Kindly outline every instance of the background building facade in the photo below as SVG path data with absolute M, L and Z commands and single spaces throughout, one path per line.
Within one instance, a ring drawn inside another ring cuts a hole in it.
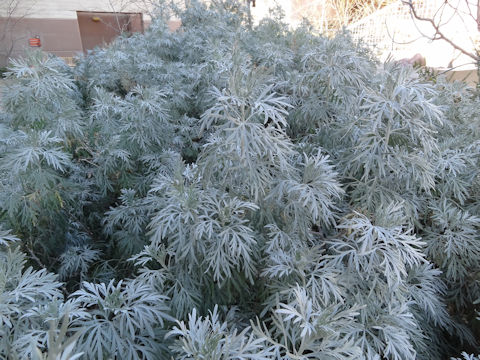
M 141 32 L 149 25 L 154 8 L 153 1 L 145 0 L 1 0 L 0 5 L 0 66 L 4 66 L 7 62 L 9 57 L 14 57 L 21 54 L 28 48 L 38 48 L 69 60 L 74 56 L 98 46 L 109 42 L 119 34 L 123 32 Z M 171 26 L 175 26 L 175 20 Z

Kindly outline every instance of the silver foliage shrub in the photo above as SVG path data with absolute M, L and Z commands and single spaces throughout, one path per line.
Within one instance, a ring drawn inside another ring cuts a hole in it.
M 244 1 L 220 0 L 207 5 L 199 1 L 158 2 L 157 16 L 144 34 L 123 35 L 107 48 L 99 48 L 80 58 L 72 69 L 53 56 L 37 52 L 12 62 L 6 78 L 0 120 L 0 357 L 10 359 L 121 359 L 347 360 L 477 359 L 480 288 L 480 255 L 479 92 L 460 83 L 449 83 L 440 77 L 429 79 L 411 67 L 392 62 L 380 64 L 362 44 L 354 44 L 345 31 L 330 39 L 317 34 L 307 22 L 290 30 L 278 9 L 254 26 L 250 26 Z M 181 18 L 183 26 L 175 32 L 168 31 L 167 20 L 172 14 Z

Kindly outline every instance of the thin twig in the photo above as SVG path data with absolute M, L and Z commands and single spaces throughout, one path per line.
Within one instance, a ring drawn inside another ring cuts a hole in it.
M 412 15 L 416 20 L 427 22 L 431 24 L 435 31 L 435 36 L 430 40 L 442 39 L 449 43 L 452 47 L 473 59 L 476 62 L 480 61 L 480 57 L 466 50 L 455 43 L 447 37 L 443 33 L 433 19 L 429 18 L 426 18 L 419 16 L 411 0 L 402 0 L 402 3 L 409 6 Z
M 30 240 L 26 247 L 26 248 L 28 251 L 31 259 L 35 261 L 38 265 L 39 267 L 48 271 L 48 269 L 46 265 L 40 260 L 34 252 L 32 248 L 33 248 L 33 244 L 31 240 Z M 64 283 L 62 282 L 60 286 L 60 287 L 66 297 L 69 293 L 66 288 Z

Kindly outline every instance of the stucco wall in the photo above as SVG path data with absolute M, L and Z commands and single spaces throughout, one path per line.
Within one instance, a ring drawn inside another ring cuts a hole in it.
M 150 24 L 153 0 L 12 0 L 17 2 L 14 12 L 9 11 L 7 6 L 11 1 L 0 0 L 0 67 L 7 64 L 6 54 L 14 57 L 20 55 L 29 48 L 28 39 L 32 37 L 39 36 L 42 44 L 41 49 L 55 54 L 62 57 L 72 57 L 89 48 L 91 41 L 82 41 L 81 33 L 78 22 L 77 12 L 126 13 L 141 13 L 141 22 L 144 29 Z M 106 13 L 98 24 L 91 23 L 92 27 L 101 27 L 110 22 Z M 132 17 L 135 24 L 133 31 L 139 31 L 143 27 L 138 24 L 138 17 Z M 112 34 L 104 37 L 108 43 L 112 38 Z M 8 51 L 13 43 L 13 52 Z
M 82 11 L 109 12 L 140 12 L 144 14 L 144 21 L 150 21 L 150 14 L 153 9 L 152 2 L 144 0 L 18 0 L 18 7 L 13 16 L 20 17 L 24 17 L 42 19 L 66 19 L 77 20 L 76 11 Z M 7 2 L 0 0 L 0 17 L 5 17 Z
M 10 56 L 15 57 L 24 53 L 25 50 L 30 48 L 28 41 L 29 38 L 39 36 L 41 41 L 41 48 L 46 51 L 51 52 L 62 57 L 71 57 L 83 51 L 77 19 L 43 19 L 25 18 L 17 23 L 13 32 L 9 32 L 6 37 L 0 44 L 0 48 L 5 49 L 13 43 L 13 50 Z M 0 66 L 7 64 L 6 53 L 0 55 Z M 0 18 L 0 29 L 4 26 L 5 20 Z

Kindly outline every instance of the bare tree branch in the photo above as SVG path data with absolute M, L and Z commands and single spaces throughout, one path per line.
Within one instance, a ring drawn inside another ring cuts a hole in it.
M 3 2 L 0 0 L 0 19 L 2 19 L 0 33 L 0 56 L 8 59 L 11 55 L 15 47 L 15 45 L 21 38 L 14 36 L 14 31 L 18 25 L 28 16 L 35 5 L 36 1 L 30 2 L 30 6 L 25 8 L 21 7 L 22 0 L 8 0 L 7 2 Z
M 480 57 L 477 55 L 464 49 L 449 38 L 440 30 L 440 25 L 435 22 L 433 18 L 426 18 L 419 15 L 416 10 L 412 0 L 402 0 L 402 3 L 408 6 L 413 17 L 418 20 L 430 23 L 436 33 L 429 39 L 434 40 L 442 39 L 447 42 L 455 49 L 466 55 L 472 59 L 477 63 L 480 61 Z
M 476 17 L 477 24 L 477 28 L 480 32 L 480 0 L 477 0 L 477 19 Z

